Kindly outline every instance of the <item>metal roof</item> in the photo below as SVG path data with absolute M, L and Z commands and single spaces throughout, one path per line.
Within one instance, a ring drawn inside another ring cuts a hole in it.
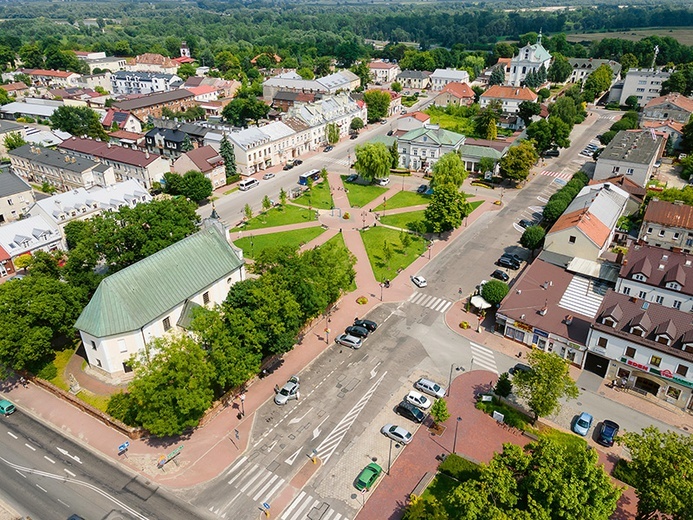
M 0 170 L 0 197 L 7 197 L 16 194 L 33 190 L 27 183 L 15 174 L 9 171 Z
M 39 164 L 44 164 L 52 167 L 80 173 L 94 168 L 99 163 L 79 157 L 72 157 L 51 149 L 43 148 L 31 144 L 27 144 L 8 152 L 8 155 L 24 159 L 32 163 Z

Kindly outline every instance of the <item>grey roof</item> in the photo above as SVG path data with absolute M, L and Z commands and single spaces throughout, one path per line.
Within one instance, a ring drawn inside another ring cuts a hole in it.
M 609 183 L 604 183 L 585 186 L 565 210 L 564 216 L 577 211 L 586 210 L 593 216 L 608 228 L 613 230 L 617 223 L 629 198 L 628 193 L 621 189 Z
M 185 99 L 194 98 L 194 95 L 190 92 L 184 89 L 179 89 L 170 91 L 152 94 L 125 101 L 118 101 L 113 103 L 113 107 L 122 110 L 134 110 L 174 101 Z
M 32 188 L 22 179 L 10 171 L 0 170 L 0 198 L 9 196 L 27 191 L 31 191 Z
M 0 120 L 0 135 L 9 132 L 17 132 L 23 130 L 23 125 L 15 123 L 10 121 L 4 120 Z
M 78 157 L 71 157 L 59 152 L 50 149 L 38 147 L 30 144 L 28 144 L 8 152 L 8 155 L 24 159 L 33 163 L 37 163 L 78 173 L 84 172 L 94 168 L 98 163 L 90 160 Z
M 412 79 L 424 79 L 429 77 L 430 73 L 424 71 L 412 70 L 403 70 L 398 74 L 397 78 L 407 79 L 411 78 Z
M 0 107 L 0 112 L 11 114 L 19 113 L 22 114 L 26 114 L 43 118 L 48 118 L 64 103 L 60 102 L 57 105 L 22 102 L 12 102 Z
M 94 295 L 75 324 L 75 328 L 96 337 L 105 337 L 137 330 L 167 313 L 203 290 L 241 267 L 243 262 L 227 241 L 221 230 L 212 225 L 104 279 L 99 285 Z
M 575 69 L 582 69 L 590 71 L 595 70 L 604 64 L 608 65 L 611 69 L 614 75 L 617 76 L 621 70 L 621 64 L 613 60 L 589 58 L 567 58 L 570 65 Z
M 598 161 L 604 159 L 640 164 L 650 164 L 658 153 L 661 145 L 662 137 L 653 134 L 649 131 L 628 131 L 624 130 L 618 132 L 599 156 Z

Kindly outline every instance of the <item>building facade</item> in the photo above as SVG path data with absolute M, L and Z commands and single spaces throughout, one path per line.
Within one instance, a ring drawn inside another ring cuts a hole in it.
M 647 244 L 666 249 L 679 250 L 689 254 L 693 249 L 693 207 L 686 205 L 681 202 L 670 202 L 653 199 L 648 204 L 638 238 Z
M 645 121 L 649 120 L 656 121 L 671 121 L 683 124 L 687 124 L 693 112 L 693 100 L 678 93 L 672 93 L 665 96 L 655 98 L 648 102 L 643 109 L 642 118 Z
M 196 170 L 204 174 L 211 182 L 214 190 L 215 189 L 226 184 L 225 164 L 223 159 L 217 150 L 211 146 L 207 145 L 190 151 L 183 154 L 173 163 L 172 171 L 183 176 L 187 171 Z
M 420 128 L 412 130 L 399 137 L 398 142 L 401 166 L 413 170 L 422 170 L 430 172 L 436 161 L 448 152 L 456 152 L 464 143 L 466 139 L 464 135 L 445 130 L 435 125 L 425 125 Z
M 407 70 L 403 70 L 397 75 L 396 80 L 401 84 L 404 89 L 412 89 L 421 90 L 429 88 L 431 82 L 429 73 L 425 71 Z
M 63 249 L 61 232 L 52 222 L 40 216 L 23 219 L 0 226 L 0 278 L 16 273 L 14 262 L 19 256 L 36 253 L 37 251 L 50 252 L 59 249 Z
M 118 71 L 111 74 L 111 92 L 118 95 L 141 94 L 150 94 L 160 92 L 167 92 L 179 88 L 183 82 L 181 78 L 174 74 L 155 73 L 151 72 L 125 71 Z
M 368 67 L 371 73 L 372 78 L 376 84 L 388 84 L 394 81 L 401 71 L 400 67 L 397 63 L 380 60 L 374 60 L 369 63 Z
M 481 109 L 488 107 L 488 105 L 494 102 L 500 102 L 502 113 L 509 114 L 517 114 L 519 111 L 519 105 L 525 101 L 537 103 L 539 96 L 527 87 L 522 87 L 493 85 L 488 90 L 481 94 L 479 101 Z
M 154 118 L 161 117 L 163 108 L 167 108 L 173 112 L 183 112 L 197 105 L 193 94 L 184 89 L 179 89 L 171 91 L 151 94 L 133 99 L 122 101 L 114 102 L 112 106 L 117 109 L 123 111 L 129 111 L 135 116 L 142 121 L 146 121 L 150 116 Z
M 430 76 L 431 90 L 436 91 L 442 90 L 447 84 L 455 82 L 470 84 L 470 79 L 468 71 L 447 68 L 445 69 L 436 69 Z
M 664 140 L 661 135 L 657 135 L 652 131 L 623 131 L 618 132 L 598 157 L 593 177 L 596 181 L 619 175 L 625 175 L 638 185 L 644 187 L 653 172 L 655 162 L 661 158 L 663 152 Z
M 541 42 L 542 36 L 540 32 L 536 44 L 528 44 L 521 48 L 516 56 L 511 59 L 509 77 L 508 81 L 511 86 L 517 87 L 521 85 L 527 74 L 531 71 L 537 73 L 542 66 L 547 72 L 551 62 L 551 55 L 543 46 Z
M 631 95 L 637 98 L 639 107 L 643 107 L 654 99 L 660 97 L 662 88 L 662 83 L 670 78 L 670 73 L 654 69 L 641 69 L 635 68 L 628 71 L 624 79 L 619 101 L 619 105 L 625 105 L 627 100 Z
M 4 170 L 0 170 L 0 225 L 17 220 L 23 216 L 27 210 L 35 201 L 33 190 L 24 180 L 11 171 Z

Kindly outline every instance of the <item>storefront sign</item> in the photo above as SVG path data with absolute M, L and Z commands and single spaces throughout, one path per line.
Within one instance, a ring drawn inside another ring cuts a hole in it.
M 641 364 L 629 359 L 627 362 L 628 365 L 633 366 L 637 368 L 646 372 L 649 371 L 649 367 L 646 365 Z
M 529 325 L 522 323 L 523 322 L 514 321 L 513 325 L 514 327 L 527 332 L 531 332 L 533 331 L 533 327 Z
M 662 376 L 670 379 L 673 378 L 673 373 L 669 370 L 663 370 L 661 373 Z
M 534 328 L 533 332 L 538 335 L 549 338 L 549 334 L 539 329 Z
M 672 380 L 672 381 L 689 388 L 693 388 L 693 382 L 688 381 L 679 377 L 678 377 L 669 370 L 662 370 L 661 372 L 655 368 L 649 367 L 645 365 L 637 363 L 629 359 L 621 358 L 621 362 L 622 362 L 646 372 Z

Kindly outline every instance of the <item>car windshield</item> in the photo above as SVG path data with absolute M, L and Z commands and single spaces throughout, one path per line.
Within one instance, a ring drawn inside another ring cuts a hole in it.
M 439 385 L 435 384 L 434 383 L 433 388 L 435 392 L 439 392 L 441 389 L 441 387 Z
M 589 424 L 587 420 L 582 418 L 581 417 L 578 421 L 578 425 L 582 427 L 586 427 L 590 425 Z
M 280 391 L 280 395 L 284 396 L 288 396 L 290 394 L 290 390 L 285 387 Z

